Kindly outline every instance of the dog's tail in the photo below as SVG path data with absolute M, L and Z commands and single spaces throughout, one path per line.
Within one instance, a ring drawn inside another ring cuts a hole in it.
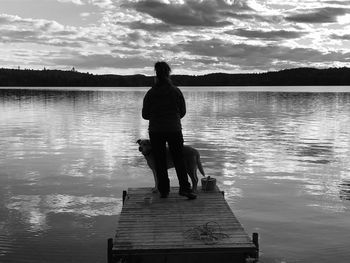
M 198 169 L 203 176 L 205 176 L 205 173 L 203 167 L 201 163 L 200 156 L 198 153 L 196 156 Z

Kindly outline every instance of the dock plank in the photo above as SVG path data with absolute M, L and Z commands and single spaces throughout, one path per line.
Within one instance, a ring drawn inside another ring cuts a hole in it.
M 117 258 L 128 257 L 130 262 L 135 262 L 132 260 L 133 256 L 137 258 L 136 262 L 148 262 L 155 261 L 154 256 L 147 261 L 145 256 L 141 260 L 140 255 L 158 255 L 158 258 L 172 254 L 174 259 L 182 260 L 181 255 L 196 253 L 198 259 L 198 253 L 205 254 L 204 260 L 211 253 L 220 253 L 230 259 L 230 254 L 234 255 L 243 254 L 238 258 L 243 258 L 248 254 L 255 254 L 257 249 L 228 205 L 222 193 L 217 187 L 215 191 L 209 192 L 199 191 L 197 200 L 188 200 L 184 197 L 178 195 L 178 188 L 172 188 L 168 198 L 160 198 L 159 195 L 151 192 L 151 188 L 129 188 L 125 200 L 119 220 L 115 238 L 113 242 L 112 253 Z M 196 227 L 202 226 L 208 223 L 212 221 L 211 226 L 216 226 L 218 232 L 223 233 L 226 237 L 209 243 L 199 239 L 191 238 L 189 234 Z

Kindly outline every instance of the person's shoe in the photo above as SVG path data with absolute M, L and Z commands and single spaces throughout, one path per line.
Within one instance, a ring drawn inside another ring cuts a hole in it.
M 169 195 L 169 193 L 160 193 L 160 198 L 167 198 Z
M 184 196 L 191 200 L 192 200 L 197 198 L 197 195 L 190 191 L 179 191 L 179 195 Z

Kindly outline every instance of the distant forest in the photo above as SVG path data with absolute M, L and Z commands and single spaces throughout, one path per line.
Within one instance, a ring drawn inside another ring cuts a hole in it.
M 175 85 L 182 86 L 292 86 L 315 85 L 350 85 L 350 68 L 330 68 L 326 69 L 304 68 L 287 69 L 275 72 L 240 74 L 215 73 L 204 75 L 195 76 L 187 75 L 172 75 L 172 80 Z M 45 70 L 12 69 L 0 68 L 0 86 L 13 87 L 31 87 L 38 86 L 43 87 L 47 86 L 56 87 L 76 86 L 86 87 L 90 86 L 111 87 L 124 87 L 151 86 L 154 82 L 153 76 L 137 75 L 115 75 L 111 74 L 105 75 L 97 75 L 89 73 L 81 73 L 73 69 L 69 71 L 43 69 Z

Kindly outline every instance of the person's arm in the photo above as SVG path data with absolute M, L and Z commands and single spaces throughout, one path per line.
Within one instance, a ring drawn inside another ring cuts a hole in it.
M 150 118 L 150 97 L 148 91 L 145 96 L 143 101 L 142 116 L 144 119 L 149 120 Z
M 179 93 L 179 98 L 178 103 L 179 103 L 178 107 L 180 116 L 180 118 L 183 118 L 185 116 L 186 112 L 186 105 L 184 97 L 180 89 L 178 89 Z

